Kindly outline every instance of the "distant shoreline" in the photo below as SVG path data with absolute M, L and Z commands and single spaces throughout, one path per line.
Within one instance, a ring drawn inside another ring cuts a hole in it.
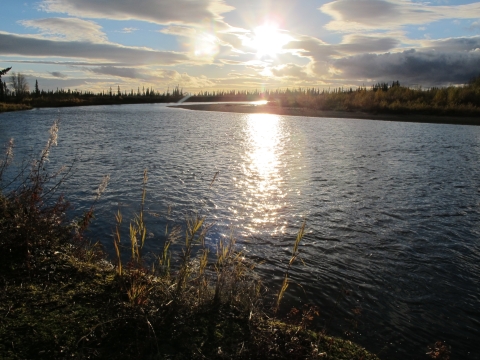
M 476 117 L 423 115 L 421 114 L 377 114 L 361 112 L 335 111 L 326 111 L 306 108 L 292 107 L 284 107 L 266 104 L 267 105 L 239 104 L 229 103 L 221 104 L 215 103 L 213 104 L 185 104 L 168 106 L 174 108 L 180 108 L 190 110 L 244 113 L 261 113 L 281 115 L 296 116 L 330 118 L 367 119 L 374 120 L 407 122 L 451 124 L 460 125 L 480 125 L 480 118 Z

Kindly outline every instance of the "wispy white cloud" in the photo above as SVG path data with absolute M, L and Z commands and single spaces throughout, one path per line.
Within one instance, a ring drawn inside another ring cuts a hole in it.
M 101 42 L 107 41 L 106 35 L 102 30 L 101 26 L 94 22 L 76 18 L 42 18 L 44 19 L 22 20 L 17 22 L 28 28 L 34 28 L 38 30 L 41 37 L 53 39 L 76 41 Z
M 212 63 L 218 59 L 217 64 L 221 64 L 221 57 L 232 55 L 232 52 L 243 53 L 244 44 L 243 39 L 246 30 L 231 27 L 227 27 L 220 31 L 214 31 L 207 26 L 201 25 L 197 26 L 175 25 L 169 25 L 158 32 L 179 37 L 179 42 L 183 48 L 190 54 L 190 56 L 200 62 L 207 63 Z
M 123 28 L 120 32 L 125 33 L 131 33 L 136 31 L 139 29 L 132 27 L 127 27 Z
M 186 89 L 195 89 L 208 88 L 214 86 L 214 81 L 213 81 L 205 76 L 192 76 L 184 72 L 179 72 L 175 70 L 155 70 L 148 74 L 151 76 L 150 81 L 162 84 L 165 86 L 170 85 L 170 86 L 179 84 L 182 87 Z
M 160 30 L 158 31 L 165 34 L 178 36 L 187 37 L 193 37 L 197 34 L 197 30 L 193 27 L 189 26 L 171 25 Z
M 175 70 L 155 69 L 150 69 L 146 67 L 139 68 L 108 66 L 100 66 L 98 67 L 91 67 L 85 68 L 86 71 L 109 78 L 117 78 L 117 81 L 124 83 L 128 83 L 131 79 L 141 80 L 141 83 L 151 86 L 157 86 L 166 87 L 173 84 L 181 84 L 181 86 L 191 88 L 200 88 L 206 86 L 212 86 L 213 82 L 204 76 L 191 76 L 186 73 L 181 73 Z

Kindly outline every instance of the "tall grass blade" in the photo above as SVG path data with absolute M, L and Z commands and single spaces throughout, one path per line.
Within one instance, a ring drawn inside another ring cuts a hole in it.
M 276 305 L 274 309 L 274 314 L 278 311 L 281 301 L 288 287 L 289 283 L 289 273 L 294 262 L 299 257 L 299 253 L 298 249 L 299 245 L 305 234 L 306 220 L 304 220 L 297 234 L 294 244 L 291 258 L 290 259 L 285 273 L 283 282 L 278 294 L 277 297 Z

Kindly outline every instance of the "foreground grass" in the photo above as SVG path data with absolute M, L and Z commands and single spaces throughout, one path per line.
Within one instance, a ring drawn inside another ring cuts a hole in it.
M 195 306 L 168 304 L 161 300 L 162 296 L 152 289 L 148 303 L 140 307 L 131 305 L 126 294 L 121 291 L 115 272 L 105 264 L 93 264 L 78 260 L 65 249 L 42 255 L 34 269 L 20 268 L 2 273 L 0 304 L 2 319 L 0 326 L 0 359 L 61 358 L 140 359 L 187 359 L 204 358 L 232 359 L 270 358 L 287 359 L 323 358 L 332 359 L 376 359 L 376 357 L 350 342 L 309 331 L 301 325 L 289 325 L 263 317 L 258 313 L 252 314 L 230 303 L 206 304 Z
M 317 311 L 307 307 L 295 321 L 283 322 L 275 315 L 289 281 L 287 270 L 274 310 L 267 306 L 261 283 L 255 276 L 254 266 L 235 250 L 234 239 L 219 242 L 216 254 L 210 254 L 204 240 L 209 228 L 199 216 L 188 219 L 185 227 L 183 251 L 177 255 L 179 265 L 171 269 L 171 253 L 169 247 L 183 236 L 181 228 L 173 226 L 166 230 L 163 253 L 157 256 L 155 267 L 146 265 L 142 252 L 147 232 L 143 213 L 147 175 L 145 171 L 140 210 L 129 223 L 129 241 L 122 239 L 122 214 L 116 213 L 117 224 L 113 242 L 118 255 L 113 264 L 107 260 L 98 245 L 89 243 L 83 234 L 93 216 L 94 204 L 82 217 L 73 222 L 66 217 L 65 212 L 69 205 L 62 197 L 53 198 L 52 193 L 64 179 L 56 180 L 59 172 L 51 177 L 45 170 L 49 152 L 56 142 L 58 124 L 53 124 L 47 145 L 28 171 L 24 168 L 18 185 L 9 192 L 0 194 L 0 359 L 254 359 L 258 358 L 279 359 L 378 359 L 362 348 L 350 342 L 328 336 L 322 332 L 311 331 L 308 326 Z M 0 160 L 0 190 L 3 171 L 10 165 L 13 155 L 13 139 L 7 147 L 4 158 Z M 303 225 L 293 245 L 291 266 L 299 255 L 298 246 L 304 231 Z M 131 260 L 122 264 L 126 244 Z M 106 178 L 97 192 L 99 197 L 106 185 Z

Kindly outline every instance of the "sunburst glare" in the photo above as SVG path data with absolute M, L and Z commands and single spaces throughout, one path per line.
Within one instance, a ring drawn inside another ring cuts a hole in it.
M 265 57 L 269 57 L 273 58 L 278 54 L 282 52 L 283 46 L 290 42 L 292 39 L 290 36 L 279 30 L 277 25 L 273 23 L 268 23 L 255 28 L 253 32 L 252 37 L 245 41 L 245 45 L 254 49 L 255 49 L 259 58 Z
M 196 37 L 194 47 L 195 45 L 195 49 L 194 53 L 196 57 L 210 58 L 215 56 L 218 52 L 218 45 L 216 37 L 214 35 L 207 33 L 201 33 Z

